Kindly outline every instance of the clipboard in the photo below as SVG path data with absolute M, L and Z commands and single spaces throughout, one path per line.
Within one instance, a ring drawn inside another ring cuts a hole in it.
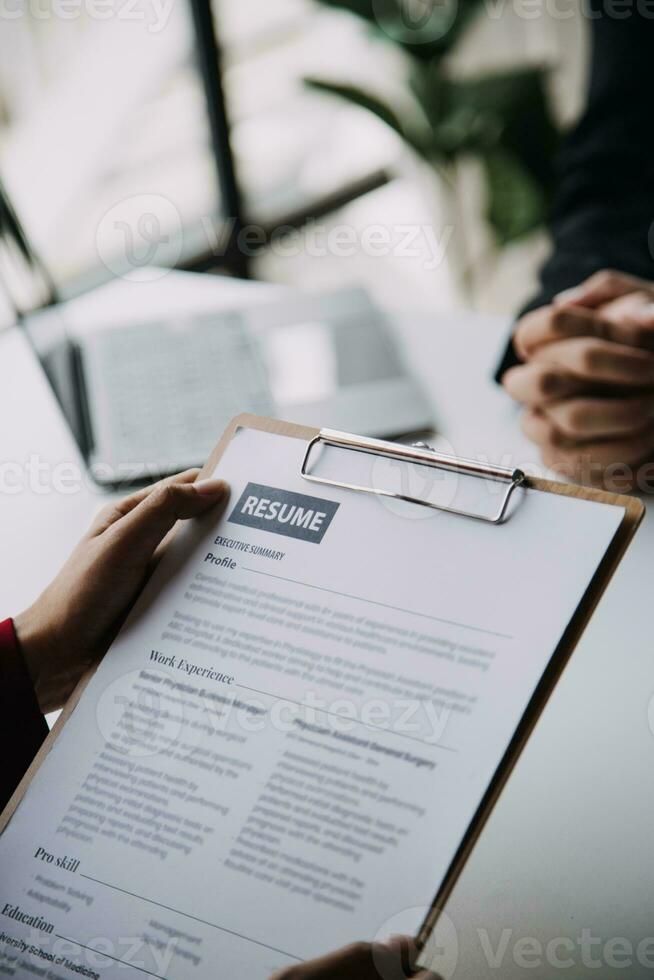
M 624 516 L 535 689 L 509 744 L 494 773 L 439 887 L 416 939 L 419 951 L 427 951 L 429 938 L 437 924 L 441 913 L 493 809 L 596 606 L 619 564 L 644 515 L 644 504 L 636 498 L 528 476 L 522 472 L 441 454 L 424 445 L 403 446 L 326 429 L 322 430 L 242 413 L 231 421 L 201 472 L 200 479 L 214 474 L 224 453 L 239 429 L 250 429 L 298 440 L 305 444 L 299 475 L 308 482 L 334 486 L 352 493 L 391 496 L 406 502 L 442 510 L 463 520 L 483 521 L 494 526 L 493 533 L 502 534 L 502 523 L 511 519 L 509 504 L 518 489 L 575 498 L 624 508 Z M 370 454 L 463 474 L 481 480 L 489 480 L 504 486 L 497 510 L 491 515 L 436 504 L 420 498 L 371 485 L 365 486 L 318 475 L 312 471 L 313 453 L 320 446 Z M 5 830 L 35 776 L 71 715 L 96 669 L 97 663 L 81 680 L 0 818 L 0 835 Z

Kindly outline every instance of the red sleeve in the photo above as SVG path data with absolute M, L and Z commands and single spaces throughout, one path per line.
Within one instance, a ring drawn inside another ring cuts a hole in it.
M 0 769 L 0 810 L 2 810 L 26 771 L 48 732 L 46 721 L 39 709 L 36 696 L 19 646 L 12 619 L 0 623 L 0 737 L 3 745 L 2 762 Z

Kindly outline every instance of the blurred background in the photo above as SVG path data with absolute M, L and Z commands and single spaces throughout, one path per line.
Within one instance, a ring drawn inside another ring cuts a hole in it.
M 511 312 L 528 296 L 547 245 L 543 224 L 557 138 L 580 110 L 586 63 L 585 29 L 575 3 L 518 0 L 212 0 L 3 0 L 0 36 L 0 175 L 26 230 L 63 294 L 75 294 L 120 272 L 126 253 L 135 261 L 231 273 L 314 289 L 358 281 L 391 310 L 410 304 L 434 312 L 470 307 L 489 312 Z M 226 124 L 216 123 L 216 92 L 224 96 Z M 234 248 L 238 229 L 247 226 L 247 248 Z

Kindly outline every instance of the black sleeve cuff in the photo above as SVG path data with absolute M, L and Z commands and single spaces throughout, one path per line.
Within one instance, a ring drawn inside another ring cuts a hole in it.
M 36 697 L 11 620 L 0 623 L 0 736 L 4 748 L 0 773 L 0 811 L 4 808 L 27 770 L 48 733 L 48 726 L 39 708 Z

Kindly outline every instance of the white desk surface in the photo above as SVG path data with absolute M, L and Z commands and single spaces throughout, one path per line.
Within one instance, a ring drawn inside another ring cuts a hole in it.
M 649 513 L 569 666 L 458 885 L 447 911 L 457 930 L 459 951 L 455 977 L 524 977 L 519 941 L 534 937 L 543 943 L 568 936 L 576 948 L 552 947 L 530 975 L 614 977 L 618 964 L 628 959 L 620 945 L 603 952 L 605 942 L 621 936 L 633 943 L 632 966 L 619 970 L 621 976 L 648 976 L 654 966 L 654 941 L 646 950 L 652 965 L 649 970 L 637 963 L 636 944 L 654 935 L 651 913 L 651 816 L 654 811 L 654 737 L 648 722 L 649 700 L 654 694 L 654 658 L 652 621 L 654 524 Z M 1 564 L 0 619 L 25 607 L 53 576 L 105 498 L 91 484 L 48 387 L 21 333 L 13 328 L 0 333 L 0 544 Z M 516 412 L 489 377 L 508 324 L 504 320 L 473 315 L 429 318 L 404 315 L 400 322 L 410 360 L 432 395 L 436 425 L 458 455 L 484 455 L 506 465 L 525 465 L 536 460 L 534 449 L 519 434 Z M 146 318 L 164 311 L 237 303 L 244 294 L 241 285 L 216 278 L 173 273 L 154 283 L 112 283 L 100 296 L 78 302 L 74 316 L 80 323 L 106 321 L 123 313 Z M 584 929 L 603 942 L 588 947 L 600 968 L 585 966 L 579 941 Z M 487 957 L 500 946 L 501 967 L 491 970 Z M 555 958 L 574 960 L 574 968 L 557 967 Z M 265 299 L 276 287 L 260 287 L 256 293 Z M 252 285 L 246 286 L 247 300 L 252 302 Z

